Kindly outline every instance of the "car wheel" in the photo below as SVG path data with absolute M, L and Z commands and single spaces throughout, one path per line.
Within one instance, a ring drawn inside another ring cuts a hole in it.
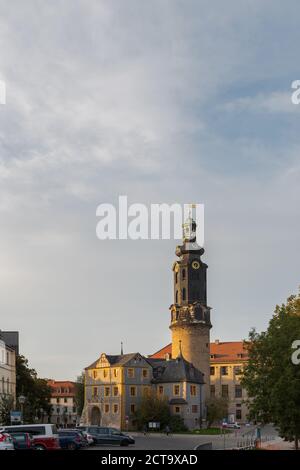
M 73 443 L 69 443 L 67 447 L 68 450 L 76 450 L 76 445 Z
M 44 446 L 40 444 L 38 444 L 34 446 L 35 450 L 46 450 Z

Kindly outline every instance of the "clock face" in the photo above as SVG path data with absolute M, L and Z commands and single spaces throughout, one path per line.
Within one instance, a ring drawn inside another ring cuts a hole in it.
M 197 261 L 193 261 L 192 264 L 192 268 L 195 269 L 199 269 L 200 267 L 200 263 Z

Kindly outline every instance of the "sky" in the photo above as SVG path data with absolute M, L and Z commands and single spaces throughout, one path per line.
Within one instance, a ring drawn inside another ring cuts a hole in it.
M 226 0 L 215 1 L 171 0 L 71 0 L 62 1 L 26 0 L 0 0 L 0 79 L 6 83 L 6 104 L 0 104 L 0 329 L 20 331 L 20 350 L 42 377 L 72 380 L 103 352 L 118 354 L 123 340 L 125 352 L 153 353 L 170 341 L 169 307 L 173 300 L 172 265 L 176 258 L 174 240 L 99 240 L 96 236 L 96 207 L 102 203 L 117 204 L 119 195 L 127 195 L 129 203 L 203 203 L 205 207 L 205 261 L 208 265 L 208 302 L 212 309 L 212 340 L 241 340 L 247 337 L 250 329 L 265 330 L 276 305 L 298 291 L 300 256 L 299 244 L 300 222 L 300 147 L 299 132 L 300 106 L 291 102 L 291 83 L 299 78 L 300 6 L 298 1 Z

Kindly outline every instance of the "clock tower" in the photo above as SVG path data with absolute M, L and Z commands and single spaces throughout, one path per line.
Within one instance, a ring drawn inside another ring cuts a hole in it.
M 191 363 L 204 374 L 205 388 L 206 396 L 209 396 L 210 380 L 210 330 L 211 326 L 210 317 L 210 307 L 207 306 L 207 265 L 200 259 L 205 250 L 197 244 L 196 237 L 196 223 L 190 216 L 183 225 L 183 244 L 176 247 L 176 254 L 179 259 L 173 264 L 174 282 L 174 303 L 170 306 L 171 316 L 171 321 L 170 328 L 172 332 L 172 358 L 176 358 L 181 352 L 185 359 Z

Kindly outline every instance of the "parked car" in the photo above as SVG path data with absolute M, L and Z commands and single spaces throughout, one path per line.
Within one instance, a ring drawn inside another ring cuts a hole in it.
M 236 422 L 232 423 L 228 423 L 224 422 L 222 424 L 223 428 L 232 429 L 240 429 L 241 426 L 237 423 Z
M 34 448 L 34 442 L 32 437 L 29 433 L 25 432 L 10 432 L 10 435 L 12 439 L 15 450 L 33 450 Z
M 14 445 L 12 439 L 10 435 L 4 432 L 1 432 L 0 435 L 0 450 L 15 450 L 14 447 Z
M 36 450 L 60 450 L 59 439 L 57 432 L 56 426 L 52 424 L 25 424 L 23 425 L 19 425 L 5 426 L 0 429 L 0 433 L 2 430 L 8 433 L 23 432 L 27 433 L 31 435 L 33 440 L 33 445 Z
M 80 426 L 79 429 L 83 430 L 89 433 L 93 437 L 95 444 L 112 445 L 128 446 L 130 444 L 134 444 L 135 442 L 134 438 L 114 428 L 107 427 L 93 426 Z
M 73 450 L 77 450 L 87 445 L 86 441 L 81 431 L 79 430 L 66 429 L 62 429 L 58 431 L 60 447 L 63 449 Z

